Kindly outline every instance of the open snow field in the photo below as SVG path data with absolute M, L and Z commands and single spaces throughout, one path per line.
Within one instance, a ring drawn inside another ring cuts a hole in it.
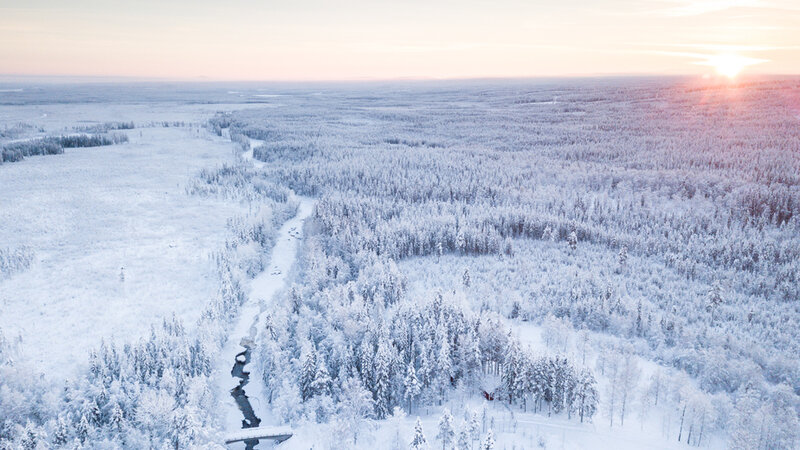
M 227 219 L 247 209 L 236 203 L 187 195 L 184 188 L 200 169 L 234 160 L 231 144 L 222 140 L 211 140 L 198 128 L 157 128 L 129 129 L 130 143 L 104 147 L 69 149 L 62 155 L 30 157 L 21 162 L 0 166 L 0 241 L 4 247 L 27 247 L 34 252 L 35 261 L 29 270 L 0 281 L 0 326 L 9 338 L 21 337 L 23 350 L 48 376 L 66 377 L 85 360 L 89 349 L 97 346 L 102 339 L 134 340 L 148 332 L 150 326 L 173 314 L 189 323 L 194 323 L 209 298 L 217 291 L 218 283 L 208 254 L 224 245 Z M 47 107 L 48 119 L 60 125 L 78 117 L 118 116 L 97 106 L 71 106 L 66 109 Z M 122 119 L 142 116 L 128 113 L 117 115 Z M 11 116 L 6 107 L 4 117 Z

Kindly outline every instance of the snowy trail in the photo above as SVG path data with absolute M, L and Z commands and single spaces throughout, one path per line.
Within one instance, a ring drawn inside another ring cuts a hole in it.
M 231 371 L 238 355 L 248 349 L 243 344 L 250 346 L 255 339 L 262 315 L 269 311 L 269 305 L 275 294 L 285 286 L 287 275 L 294 263 L 302 236 L 302 223 L 312 214 L 314 202 L 311 198 L 296 197 L 299 202 L 297 214 L 283 225 L 279 231 L 271 256 L 270 261 L 265 270 L 251 280 L 247 300 L 241 308 L 238 319 L 228 341 L 222 349 L 217 372 L 218 391 L 222 393 L 221 402 L 223 407 L 224 429 L 228 432 L 241 429 L 243 416 L 236 402 L 229 392 L 239 385 L 239 379 L 232 376 Z M 266 413 L 260 400 L 263 396 L 263 388 L 260 375 L 251 367 L 251 375 L 246 387 L 246 392 L 256 416 L 263 417 Z

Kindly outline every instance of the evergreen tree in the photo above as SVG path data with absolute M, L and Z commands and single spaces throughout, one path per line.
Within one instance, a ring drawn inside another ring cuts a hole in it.
M 471 442 L 468 430 L 466 426 L 459 432 L 457 442 L 457 447 L 456 445 L 457 450 L 471 450 Z
M 455 437 L 455 431 L 453 421 L 453 417 L 450 412 L 449 409 L 445 408 L 441 417 L 438 423 L 438 430 L 437 439 L 441 440 L 443 450 L 445 450 L 448 444 L 454 441 Z
M 503 392 L 506 396 L 509 404 L 513 403 L 516 392 L 516 383 L 520 370 L 520 351 L 515 339 L 510 339 L 510 343 L 508 347 L 507 354 L 503 365 L 502 378 L 502 386 Z
M 314 380 L 311 384 L 311 389 L 312 395 L 319 396 L 331 396 L 331 391 L 332 381 L 330 377 L 325 359 L 323 354 L 319 354 L 317 357 L 317 367 Z
M 493 450 L 495 445 L 495 441 L 493 433 L 493 430 L 490 428 L 487 433 L 486 439 L 484 441 L 481 447 L 482 450 Z
M 723 296 L 723 291 L 721 283 L 717 280 L 713 282 L 713 283 L 707 295 L 706 310 L 711 314 L 712 325 L 715 319 L 715 314 L 717 310 L 724 301 Z
M 456 247 L 462 254 L 466 253 L 467 249 L 466 239 L 463 230 L 459 230 L 456 236 Z M 469 272 L 464 272 L 467 273 Z
M 92 431 L 92 427 L 88 419 L 85 414 L 82 414 L 76 428 L 76 436 L 82 444 L 86 443 Z
M 111 410 L 110 423 L 113 429 L 119 432 L 122 430 L 124 419 L 124 413 L 118 402 L 114 402 L 114 404 Z
M 468 429 L 469 435 L 473 443 L 480 438 L 481 428 L 481 423 L 477 412 L 473 411 L 469 422 Z
M 628 258 L 628 247 L 623 245 L 620 249 L 618 255 L 618 262 L 619 266 L 621 269 L 625 267 L 626 267 Z
M 378 419 L 383 419 L 388 416 L 393 406 L 392 401 L 391 371 L 392 359 L 390 345 L 386 339 L 382 338 L 379 343 L 373 370 L 374 382 L 374 388 L 373 395 L 375 402 L 375 414 Z
M 414 401 L 418 398 L 421 388 L 414 369 L 413 362 L 408 364 L 407 373 L 404 382 L 404 396 L 408 403 L 408 411 L 411 413 Z
M 451 380 L 453 376 L 453 370 L 451 358 L 449 341 L 447 338 L 447 332 L 444 328 L 444 324 L 442 323 L 439 328 L 440 332 L 439 346 L 436 364 L 437 362 L 437 374 L 436 378 L 440 404 L 443 400 L 448 388 L 451 384 Z
M 574 230 L 569 233 L 567 241 L 570 249 L 570 250 L 574 252 L 577 249 L 578 239 L 576 232 Z
M 418 417 L 414 429 L 414 435 L 410 447 L 413 450 L 423 450 L 428 448 L 427 440 L 425 438 L 421 422 Z
M 368 335 L 365 336 L 361 343 L 358 358 L 358 368 L 365 386 L 368 390 L 373 391 L 374 387 L 373 367 L 375 352 L 374 348 Z
M 513 391 L 517 397 L 517 398 L 522 400 L 524 410 L 527 411 L 527 397 L 535 391 L 534 387 L 533 364 L 527 356 L 522 353 L 518 367 L 518 373 L 513 382 Z
M 301 358 L 301 362 L 299 384 L 302 402 L 304 402 L 311 398 L 314 394 L 313 385 L 317 375 L 317 369 L 316 352 L 312 344 L 309 344 L 304 352 L 304 354 Z
M 53 442 L 56 446 L 60 446 L 64 445 L 68 442 L 69 438 L 69 430 L 65 419 L 63 415 L 59 414 L 56 424 L 55 430 L 53 436 Z
M 28 421 L 21 433 L 20 440 L 20 450 L 36 450 L 40 445 L 42 440 L 39 431 L 35 425 Z

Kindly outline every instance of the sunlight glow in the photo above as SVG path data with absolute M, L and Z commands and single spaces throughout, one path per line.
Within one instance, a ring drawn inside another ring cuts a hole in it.
M 745 67 L 765 62 L 767 61 L 764 60 L 746 57 L 732 53 L 724 53 L 711 56 L 706 60 L 697 64 L 712 66 L 718 74 L 732 79 L 736 77 Z

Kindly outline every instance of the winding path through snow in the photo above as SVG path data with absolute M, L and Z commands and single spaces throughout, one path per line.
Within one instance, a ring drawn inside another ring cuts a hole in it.
M 239 385 L 239 379 L 232 376 L 231 369 L 235 362 L 237 355 L 248 349 L 244 345 L 251 346 L 257 334 L 258 326 L 262 321 L 262 316 L 268 312 L 270 303 L 277 292 L 284 288 L 288 272 L 294 264 L 302 237 L 302 228 L 304 221 L 312 214 L 314 203 L 313 199 L 302 197 L 295 197 L 299 202 L 297 214 L 283 225 L 279 231 L 275 245 L 272 251 L 270 261 L 264 271 L 251 280 L 247 300 L 240 310 L 239 317 L 231 334 L 221 353 L 217 376 L 219 390 L 222 394 L 221 403 L 224 409 L 223 413 L 225 430 L 230 432 L 242 428 L 242 413 L 229 392 Z M 246 392 L 256 416 L 263 418 L 266 412 L 263 408 L 263 383 L 259 374 L 253 374 L 246 388 Z

